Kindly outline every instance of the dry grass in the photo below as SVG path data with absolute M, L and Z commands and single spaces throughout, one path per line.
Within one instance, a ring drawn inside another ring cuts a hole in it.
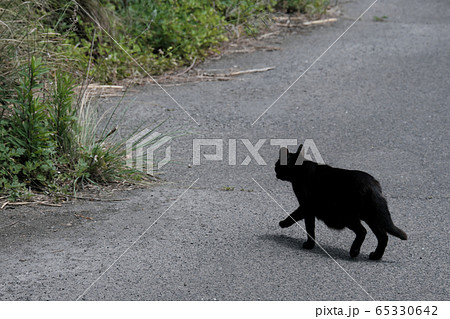
M 62 0 L 36 0 L 32 1 L 12 0 L 0 0 L 0 49 L 0 104 L 12 94 L 11 89 L 17 81 L 20 67 L 27 64 L 32 56 L 38 56 L 42 58 L 44 63 L 53 70 L 63 70 L 76 76 L 80 76 L 71 66 L 76 61 L 58 51 L 58 46 L 64 45 L 63 40 L 69 34 L 77 31 L 80 16 L 87 21 L 91 19 L 73 2 Z M 107 30 L 111 29 L 110 24 L 111 18 L 103 7 L 99 5 L 97 0 L 77 0 L 78 3 L 89 11 L 89 15 L 101 24 Z

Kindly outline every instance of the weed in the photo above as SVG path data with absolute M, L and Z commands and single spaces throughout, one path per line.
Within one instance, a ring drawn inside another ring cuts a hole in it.
M 8 105 L 2 105 L 5 115 L 0 120 L 0 193 L 8 195 L 11 200 L 31 196 L 33 191 L 45 192 L 53 194 L 75 192 L 86 184 L 105 184 L 117 181 L 141 182 L 147 179 L 146 175 L 127 166 L 126 161 L 125 139 L 118 141 L 113 138 L 117 128 L 107 129 L 113 123 L 112 119 L 119 107 L 119 102 L 106 120 L 105 125 L 100 129 L 100 124 L 103 118 L 97 119 L 97 111 L 86 96 L 80 98 L 78 107 L 74 106 L 73 80 L 66 74 L 58 71 L 53 81 L 49 80 L 49 70 L 39 58 L 32 57 L 26 67 L 22 69 L 15 97 L 7 100 Z
M 388 18 L 388 16 L 381 16 L 383 17 L 374 16 L 373 19 L 374 22 L 385 22 Z
M 125 1 L 115 0 L 104 1 L 86 0 L 70 1 L 54 0 L 23 1 L 19 0 L 0 0 L 0 41 L 4 48 L 0 52 L 0 105 L 4 96 L 10 96 L 18 78 L 16 70 L 18 66 L 28 61 L 31 55 L 39 56 L 49 65 L 50 69 L 62 69 L 71 73 L 76 79 L 80 79 L 84 70 L 91 68 L 90 76 L 103 83 L 111 83 L 124 78 L 145 76 L 137 62 L 150 74 L 156 75 L 177 67 L 191 64 L 194 59 L 198 61 L 216 50 L 219 44 L 231 37 L 238 37 L 244 32 L 251 35 L 270 23 L 270 14 L 275 8 L 290 12 L 297 11 L 319 15 L 325 12 L 329 0 L 220 0 L 216 1 L 204 0 L 171 0 L 165 1 L 129 0 Z M 114 37 L 113 41 L 103 30 Z
M 76 118 L 76 111 L 73 106 L 74 86 L 74 82 L 72 78 L 66 74 L 58 72 L 56 75 L 51 95 L 49 111 L 50 125 L 55 135 L 56 144 L 59 152 L 63 154 L 70 153 L 75 146 L 73 143 L 75 138 L 73 129 Z
M 221 189 L 224 191 L 234 191 L 235 187 L 226 186 Z

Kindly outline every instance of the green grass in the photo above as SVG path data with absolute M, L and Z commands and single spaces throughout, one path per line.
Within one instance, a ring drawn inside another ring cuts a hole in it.
M 145 180 L 149 177 L 140 171 L 127 166 L 125 143 L 128 138 L 117 139 L 115 135 L 120 118 L 114 118 L 119 113 L 120 103 L 117 104 L 109 115 L 97 118 L 98 111 L 95 106 L 85 95 L 77 100 L 73 90 L 74 85 L 69 75 L 59 72 L 52 79 L 50 72 L 41 59 L 33 57 L 28 64 L 22 68 L 14 97 L 6 100 L 6 104 L 2 106 L 2 115 L 0 119 L 0 194 L 8 196 L 13 201 L 35 193 L 55 194 L 71 194 L 82 188 L 87 184 L 103 185 L 120 181 L 127 181 L 138 183 Z M 125 114 L 126 108 L 121 115 Z
M 125 139 L 117 137 L 117 114 L 125 112 L 117 105 L 107 116 L 96 118 L 98 111 L 82 92 L 78 97 L 74 92 L 75 85 L 93 80 L 104 83 L 111 83 L 126 78 L 142 77 L 146 75 L 135 62 L 139 63 L 148 73 L 155 75 L 199 61 L 217 50 L 219 44 L 243 33 L 254 34 L 270 22 L 270 14 L 275 10 L 306 13 L 315 15 L 324 13 L 328 4 L 327 0 L 158 0 L 77 0 L 79 6 L 72 1 L 56 0 L 0 0 L 0 126 L 0 193 L 12 199 L 28 198 L 35 193 L 56 194 L 73 193 L 87 184 L 100 185 L 122 180 L 141 181 L 147 177 L 126 165 Z M 233 191 L 234 186 L 223 189 Z
M 221 190 L 226 191 L 234 191 L 235 187 L 225 186 L 221 188 L 223 189 Z
M 219 44 L 243 33 L 253 34 L 270 23 L 270 14 L 275 10 L 306 13 L 316 15 L 325 13 L 329 0 L 157 0 L 152 1 L 142 0 L 78 0 L 79 6 L 72 1 L 56 0 L 41 0 L 25 2 L 20 0 L 0 0 L 0 46 L 4 47 L 0 53 L 0 86 L 5 91 L 0 93 L 0 103 L 3 95 L 11 94 L 11 89 L 18 78 L 15 70 L 33 55 L 41 57 L 53 71 L 60 69 L 70 73 L 78 82 L 83 76 L 86 69 L 90 69 L 89 76 L 102 83 L 112 83 L 125 78 L 147 76 L 135 62 L 139 63 L 147 72 L 153 75 L 161 74 L 166 71 L 191 64 L 194 59 L 199 61 L 217 50 Z
M 381 16 L 383 17 L 374 16 L 373 19 L 374 22 L 383 22 L 387 20 L 388 18 L 388 16 Z

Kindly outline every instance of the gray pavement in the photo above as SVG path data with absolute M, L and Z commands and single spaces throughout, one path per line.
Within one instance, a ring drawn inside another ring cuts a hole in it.
M 166 182 L 147 189 L 120 192 L 115 195 L 122 201 L 74 202 L 59 208 L 27 207 L 1 211 L 0 246 L 0 300 L 74 300 L 78 298 L 89 300 L 372 300 L 449 300 L 449 199 L 450 3 L 446 0 L 380 0 L 268 112 L 252 125 L 259 116 L 373 1 L 372 0 L 339 1 L 343 13 L 337 23 L 283 35 L 279 51 L 230 55 L 201 64 L 202 69 L 249 69 L 273 66 L 271 71 L 240 76 L 231 81 L 195 83 L 166 87 L 167 91 L 200 123 L 198 127 L 159 87 L 148 85 L 124 99 L 131 109 L 122 129 L 125 135 L 143 121 L 150 125 L 161 119 L 169 119 L 157 130 L 164 132 L 175 130 L 192 133 L 170 141 L 174 163 L 163 166 L 161 176 Z M 357 259 L 351 259 L 348 253 L 354 234 L 348 230 L 337 232 L 317 223 L 315 237 L 332 258 L 317 246 L 311 252 L 300 248 L 306 236 L 298 226 L 280 230 L 277 223 L 287 215 L 253 180 L 257 182 L 288 212 L 296 208 L 296 200 L 289 184 L 276 180 L 273 168 L 279 149 L 268 143 L 273 138 L 313 139 L 326 163 L 333 166 L 368 171 L 380 181 L 387 198 L 395 224 L 408 233 L 408 242 L 391 237 L 384 258 L 378 262 L 367 260 L 377 243 L 370 230 Z M 224 161 L 203 161 L 201 166 L 192 166 L 192 138 L 224 138 Z M 248 154 L 240 139 L 249 139 L 253 145 L 260 139 L 267 139 L 259 152 L 268 165 L 257 165 L 254 159 L 246 166 L 240 165 Z M 228 139 L 237 139 L 237 165 L 228 165 Z M 384 22 L 375 22 L 373 16 L 388 16 Z M 75 218 L 75 214 L 92 217 L 93 220 Z

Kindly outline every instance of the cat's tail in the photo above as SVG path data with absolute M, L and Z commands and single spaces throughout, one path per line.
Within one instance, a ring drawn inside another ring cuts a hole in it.
M 373 202 L 376 208 L 375 214 L 378 214 L 378 218 L 380 218 L 381 222 L 386 230 L 386 232 L 403 240 L 407 240 L 407 234 L 402 230 L 394 225 L 388 207 L 386 200 L 383 196 L 381 192 L 381 188 L 378 183 L 373 187 L 371 194 Z
M 399 238 L 403 240 L 407 240 L 407 235 L 404 231 L 397 227 L 392 223 L 387 229 L 386 231 L 390 234 Z

